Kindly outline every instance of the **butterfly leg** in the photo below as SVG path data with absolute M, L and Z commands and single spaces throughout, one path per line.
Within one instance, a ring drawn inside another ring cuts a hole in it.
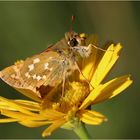
M 98 50 L 100 50 L 106 52 L 107 50 L 100 48 L 92 44 L 88 44 Z
M 63 75 L 62 88 L 62 97 L 64 97 L 65 87 L 66 74 L 66 73 L 65 71 Z
M 77 69 L 79 72 L 84 78 L 87 83 L 94 89 L 94 88 L 88 80 L 84 75 L 80 69 L 76 61 L 75 60 L 75 64 L 77 68 Z
M 106 50 L 96 46 L 92 44 L 89 44 L 89 46 L 93 47 L 98 50 L 100 50 L 104 52 L 109 51 L 115 51 L 113 50 Z

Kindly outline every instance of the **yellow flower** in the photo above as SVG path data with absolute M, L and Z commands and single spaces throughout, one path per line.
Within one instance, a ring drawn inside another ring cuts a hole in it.
M 0 97 L 0 111 L 3 116 L 6 116 L 6 118 L 1 118 L 0 123 L 13 122 L 17 122 L 22 125 L 29 127 L 39 127 L 45 125 L 51 125 L 45 129 L 42 134 L 43 137 L 50 135 L 52 132 L 58 128 L 73 129 L 77 127 L 80 122 L 91 125 L 98 125 L 107 120 L 105 116 L 98 112 L 94 111 L 90 109 L 91 105 L 97 104 L 98 103 L 109 99 L 117 95 L 122 91 L 128 87 L 132 82 L 129 75 L 118 77 L 105 83 L 102 82 L 116 62 L 119 57 L 119 54 L 122 48 L 120 44 L 115 45 L 111 44 L 108 48 L 106 52 L 103 52 L 93 47 L 92 54 L 89 58 L 82 60 L 81 70 L 81 74 L 72 74 L 78 79 L 73 81 L 65 83 L 65 92 L 63 96 L 61 96 L 61 87 L 56 89 L 48 93 L 42 100 L 38 98 L 37 94 L 34 94 L 34 96 L 27 91 L 24 94 L 35 101 L 21 100 L 15 100 L 7 99 L 3 97 Z M 86 83 L 88 79 L 89 83 Z

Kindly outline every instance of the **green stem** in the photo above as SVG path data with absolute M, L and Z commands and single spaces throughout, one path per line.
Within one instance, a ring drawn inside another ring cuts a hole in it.
M 84 124 L 80 122 L 78 125 L 78 127 L 76 127 L 73 131 L 78 135 L 80 139 L 91 139 L 88 133 L 87 129 L 86 129 Z

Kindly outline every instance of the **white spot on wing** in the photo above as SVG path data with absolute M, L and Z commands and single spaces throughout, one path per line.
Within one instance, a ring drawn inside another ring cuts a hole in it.
M 37 77 L 35 73 L 32 77 L 33 79 L 37 79 L 35 78 Z
M 28 66 L 30 72 L 31 71 L 34 69 L 34 64 L 32 64 Z
M 45 81 L 46 77 L 45 74 L 44 76 L 43 74 L 42 79 L 44 79 Z
M 35 63 L 39 63 L 41 61 L 39 60 L 41 59 L 37 58 L 33 60 L 34 65 Z
M 48 66 L 49 64 L 50 63 L 45 63 L 44 66 L 45 71 L 46 70 L 50 68 Z
M 47 67 L 49 66 L 49 63 L 45 63 L 44 65 L 44 69 L 47 70 L 53 71 L 52 70 L 54 69 L 52 68 Z
M 38 76 L 36 77 L 37 81 L 38 81 L 42 79 L 40 76 Z
M 35 73 L 32 77 L 33 79 L 38 81 L 42 79 L 42 77 L 41 76 L 37 76 Z
M 25 75 L 27 78 L 30 78 L 31 76 L 30 77 L 29 72 L 26 72 Z

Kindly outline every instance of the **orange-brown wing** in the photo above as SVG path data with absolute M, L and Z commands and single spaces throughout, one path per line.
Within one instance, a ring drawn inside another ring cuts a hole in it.
M 21 91 L 22 89 L 22 94 L 25 90 L 29 90 L 34 93 L 30 93 L 32 94 L 38 94 L 38 96 L 40 96 L 37 90 L 37 88 L 38 88 L 44 84 L 45 84 L 45 86 L 49 85 L 49 86 L 53 87 L 61 82 L 63 78 L 63 72 L 64 68 L 62 66 L 61 62 L 63 61 L 63 57 L 58 53 L 54 51 L 48 51 L 34 56 L 30 58 L 28 58 L 24 61 L 18 62 L 11 66 L 4 69 L 5 70 L 0 71 L 0 78 L 8 84 L 13 87 Z

